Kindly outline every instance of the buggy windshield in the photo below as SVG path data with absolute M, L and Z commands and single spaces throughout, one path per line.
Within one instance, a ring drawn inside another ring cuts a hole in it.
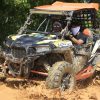
M 54 33 L 52 34 L 56 33 L 61 32 L 62 29 L 65 28 L 66 24 L 67 25 L 68 18 L 67 20 L 65 15 L 62 16 L 58 15 L 50 15 L 44 14 L 46 15 L 42 14 L 40 15 L 36 14 L 32 14 L 34 15 L 31 15 L 30 20 L 28 23 L 30 24 L 27 24 L 27 27 L 24 31 L 28 33 L 33 32 L 48 33 L 46 34 L 50 33 Z M 31 21 L 33 22 L 30 22 Z

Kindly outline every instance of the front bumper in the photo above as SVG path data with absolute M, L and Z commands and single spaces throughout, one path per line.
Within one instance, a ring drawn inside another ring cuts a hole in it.
M 8 54 L 4 53 L 5 60 L 8 61 L 15 63 L 21 63 L 23 60 L 23 58 L 19 58 L 21 59 L 13 57 L 12 54 Z

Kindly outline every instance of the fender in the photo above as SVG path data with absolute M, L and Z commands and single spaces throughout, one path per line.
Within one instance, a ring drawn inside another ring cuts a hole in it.
M 90 59 L 89 59 L 88 63 L 92 61 L 91 60 L 95 57 L 96 53 L 96 52 L 98 49 L 100 45 L 100 40 L 97 40 L 93 48 Z

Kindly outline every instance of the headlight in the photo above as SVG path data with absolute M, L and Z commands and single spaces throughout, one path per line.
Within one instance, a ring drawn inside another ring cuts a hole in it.
M 7 46 L 9 47 L 12 43 L 14 41 L 8 38 L 6 38 L 6 40 L 2 43 Z
M 36 52 L 39 52 L 37 53 L 42 52 L 49 52 L 50 51 L 50 47 L 48 46 L 38 46 L 40 47 L 36 47 Z
M 35 53 L 36 51 L 36 49 L 31 47 L 29 47 L 27 51 L 27 54 L 30 55 Z

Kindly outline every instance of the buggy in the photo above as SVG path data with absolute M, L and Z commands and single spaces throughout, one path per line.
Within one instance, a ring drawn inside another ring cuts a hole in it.
M 94 73 L 97 67 L 99 67 L 100 57 L 100 32 L 99 25 L 97 21 L 96 13 L 99 7 L 98 4 L 94 3 L 70 3 L 58 2 L 58 1 L 50 5 L 49 5 L 34 7 L 34 9 L 30 9 L 30 13 L 26 20 L 24 25 L 20 29 L 18 33 L 19 34 L 14 34 L 9 36 L 5 39 L 3 49 L 1 49 L 2 53 L 1 54 L 4 59 L 4 60 L 1 64 L 1 79 L 4 79 L 10 75 L 14 77 L 22 77 L 26 79 L 30 78 L 30 77 L 32 73 L 46 76 L 46 86 L 49 88 L 59 88 L 59 86 L 62 90 L 67 89 L 72 90 L 74 87 L 77 80 L 81 80 L 86 79 L 92 76 Z M 68 35 L 70 31 L 69 28 L 70 24 L 74 22 L 80 22 L 81 28 L 82 28 L 86 27 L 91 29 L 93 33 L 93 38 L 94 36 L 93 42 L 89 43 L 89 42 L 80 46 L 74 45 L 71 40 L 67 40 L 67 33 Z M 53 31 L 53 24 L 56 21 L 60 22 L 62 26 L 61 30 L 57 31 Z M 32 28 L 37 30 L 33 31 L 31 28 Z M 35 19 L 35 23 L 34 21 L 33 19 Z M 37 26 L 38 24 L 38 28 L 36 28 Z

